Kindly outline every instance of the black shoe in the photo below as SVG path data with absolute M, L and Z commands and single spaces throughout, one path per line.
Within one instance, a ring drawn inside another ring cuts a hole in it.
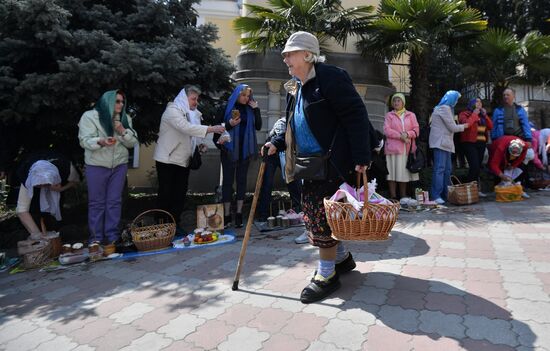
M 348 252 L 347 258 L 342 261 L 343 262 L 337 263 L 335 265 L 335 269 L 338 274 L 343 274 L 351 271 L 356 268 L 356 264 L 352 256 L 351 252 Z
M 224 216 L 224 228 L 227 228 L 231 226 L 231 223 L 232 219 L 231 215 L 226 215 L 228 216 Z
M 235 218 L 235 228 L 239 228 L 243 227 L 243 217 L 242 213 L 236 213 Z
M 333 276 L 326 280 L 318 280 L 314 278 L 302 291 L 300 297 L 301 302 L 305 304 L 312 303 L 323 299 L 338 289 L 341 285 L 338 272 L 335 272 Z

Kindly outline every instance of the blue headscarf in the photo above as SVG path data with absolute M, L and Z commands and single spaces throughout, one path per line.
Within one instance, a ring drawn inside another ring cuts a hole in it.
M 469 111 L 474 111 L 476 106 L 476 103 L 478 98 L 473 98 L 475 99 L 471 99 L 468 103 L 467 108 Z
M 458 91 L 450 90 L 445 93 L 445 94 L 437 106 L 447 105 L 451 107 L 452 110 L 461 96 L 461 95 Z
M 436 107 L 440 106 L 445 105 L 449 106 L 453 114 L 454 114 L 454 107 L 461 96 L 461 95 L 458 91 L 450 90 L 445 93 L 445 94 Z
M 478 97 L 473 99 L 472 99 L 468 102 L 467 109 L 471 112 L 472 112 L 476 109 L 476 105 L 477 99 L 478 99 L 482 100 Z M 486 116 L 483 109 L 482 108 L 479 114 L 480 121 L 478 123 L 481 125 L 485 126 L 486 124 Z
M 246 129 L 244 135 L 243 145 L 237 144 L 240 142 L 239 135 L 240 135 L 239 131 L 242 126 L 241 122 L 228 131 L 231 137 L 231 141 L 224 144 L 225 148 L 231 153 L 232 157 L 235 161 L 239 159 L 239 151 L 245 160 L 246 159 L 257 154 L 257 141 L 254 123 L 255 119 L 253 110 L 248 104 L 245 108 L 247 116 Z M 227 104 L 224 116 L 224 121 L 227 125 L 232 117 L 231 112 L 234 108 L 237 102 L 239 96 L 243 90 L 250 87 L 245 84 L 239 84 L 232 93 Z

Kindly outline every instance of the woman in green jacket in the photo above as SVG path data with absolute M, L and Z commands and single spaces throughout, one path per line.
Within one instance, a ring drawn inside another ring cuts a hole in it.
M 119 225 L 121 214 L 121 198 L 127 172 L 128 154 L 128 149 L 133 147 L 138 143 L 137 134 L 133 128 L 131 118 L 125 113 L 126 101 L 124 93 L 119 90 L 112 90 L 104 93 L 93 109 L 85 112 L 79 122 L 79 138 L 80 144 L 85 150 L 85 170 L 88 188 L 88 200 L 89 206 L 88 221 L 90 233 L 90 242 L 98 241 L 107 244 L 112 243 L 119 238 Z

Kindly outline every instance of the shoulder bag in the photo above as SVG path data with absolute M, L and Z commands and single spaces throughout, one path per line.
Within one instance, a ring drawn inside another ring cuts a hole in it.
M 418 146 L 416 150 L 413 154 L 412 149 L 412 140 L 410 146 L 410 147 L 407 159 L 406 167 L 409 172 L 413 173 L 417 173 L 424 168 L 425 158 L 424 160 L 424 155 Z
M 328 169 L 329 165 L 328 163 L 335 140 L 336 136 L 335 132 L 332 142 L 328 151 L 326 154 L 322 154 L 310 155 L 306 156 L 296 155 L 296 161 L 294 172 L 294 179 L 311 180 L 326 180 L 328 177 Z
M 190 158 L 188 167 L 192 170 L 196 170 L 200 168 L 202 164 L 202 161 L 200 152 L 198 146 L 196 146 L 192 155 Z

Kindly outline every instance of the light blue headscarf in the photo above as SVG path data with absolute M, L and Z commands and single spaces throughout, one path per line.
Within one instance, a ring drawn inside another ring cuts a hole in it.
M 445 94 L 440 101 L 436 107 L 440 106 L 445 105 L 449 106 L 454 116 L 454 108 L 458 101 L 458 100 L 461 96 L 461 95 L 458 91 L 452 90 L 448 90 Z
M 461 95 L 458 91 L 452 90 L 448 90 L 438 104 L 437 106 L 446 105 L 450 106 L 452 110 L 456 104 L 457 104 L 458 100 L 461 96 Z

